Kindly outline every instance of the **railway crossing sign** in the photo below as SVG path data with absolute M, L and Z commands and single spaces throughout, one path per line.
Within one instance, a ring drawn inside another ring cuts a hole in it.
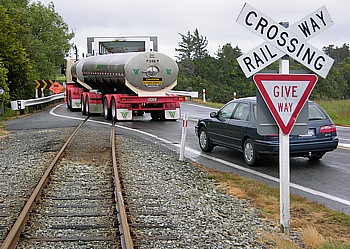
M 288 55 L 322 77 L 326 77 L 333 63 L 333 59 L 328 56 L 311 45 L 307 41 L 321 32 L 333 25 L 333 21 L 325 7 L 321 7 L 292 26 L 288 28 L 280 24 L 249 5 L 245 3 L 237 19 L 237 22 L 252 32 L 265 40 L 265 42 L 237 59 L 243 71 L 247 77 L 254 75 L 254 79 L 260 94 L 268 107 L 279 128 L 279 162 L 280 168 L 279 172 L 280 176 L 280 222 L 282 231 L 289 234 L 290 230 L 290 156 L 289 135 L 300 113 L 307 113 L 303 107 L 307 100 L 317 81 L 317 76 L 304 74 L 300 75 L 289 75 L 289 60 L 284 58 L 284 55 Z M 280 74 L 255 74 L 278 59 L 281 59 L 279 70 Z M 263 116 L 265 120 L 271 120 L 264 112 Z M 263 109 L 258 106 L 258 109 Z M 262 121 L 261 118 L 258 123 Z
M 255 74 L 253 78 L 256 84 L 258 89 L 266 103 L 279 128 L 282 130 L 283 134 L 288 135 L 292 129 L 296 121 L 298 116 L 309 96 L 317 81 L 317 76 L 312 74 L 300 74 L 296 75 L 290 74 Z
M 324 6 L 302 19 L 289 28 L 284 27 L 275 21 L 249 5 L 245 4 L 236 21 L 243 26 L 266 41 L 262 44 L 243 55 L 237 59 L 247 78 L 251 76 L 285 55 L 288 55 L 319 75 L 325 79 L 332 65 L 334 60 L 321 51 L 311 45 L 306 41 L 332 26 L 333 22 L 327 10 Z

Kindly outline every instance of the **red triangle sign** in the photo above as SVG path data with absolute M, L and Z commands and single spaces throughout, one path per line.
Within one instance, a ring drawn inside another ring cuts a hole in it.
M 277 124 L 284 134 L 288 135 L 293 127 L 298 116 L 315 85 L 317 81 L 317 76 L 312 74 L 256 74 L 253 78 L 256 85 L 268 107 Z

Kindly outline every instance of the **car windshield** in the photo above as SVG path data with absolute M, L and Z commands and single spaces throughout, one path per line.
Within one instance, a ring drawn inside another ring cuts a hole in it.
M 237 104 L 237 102 L 232 102 L 230 103 L 229 103 L 221 109 L 218 113 L 217 117 L 223 119 L 230 119 L 232 115 L 232 113 Z

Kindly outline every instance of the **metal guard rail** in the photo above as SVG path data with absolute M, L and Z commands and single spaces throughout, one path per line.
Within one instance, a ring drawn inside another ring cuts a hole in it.
M 50 96 L 33 99 L 23 100 L 19 100 L 11 101 L 11 109 L 14 110 L 20 110 L 22 115 L 22 113 L 26 107 L 29 107 L 30 110 L 28 111 L 32 112 L 34 108 L 35 109 L 42 108 L 42 105 L 48 105 L 64 99 L 64 94 L 62 93 L 60 94 L 55 94 Z

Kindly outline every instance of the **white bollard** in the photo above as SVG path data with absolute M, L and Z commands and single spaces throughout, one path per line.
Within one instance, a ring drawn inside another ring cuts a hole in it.
M 180 161 L 184 161 L 185 147 L 186 136 L 187 132 L 188 122 L 188 114 L 186 113 L 184 113 L 184 116 L 182 122 L 182 133 L 181 140 L 180 155 L 179 159 Z
M 203 102 L 206 102 L 206 91 L 207 90 L 203 89 Z

